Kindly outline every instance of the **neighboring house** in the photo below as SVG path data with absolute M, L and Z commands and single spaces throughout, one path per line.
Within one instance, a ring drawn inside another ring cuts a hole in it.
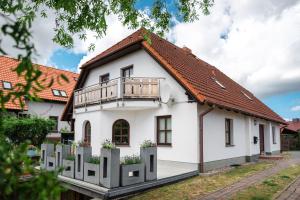
M 186 47 L 180 48 L 154 34 L 150 33 L 150 43 L 145 40 L 145 29 L 140 29 L 84 64 L 81 68 L 80 76 L 74 91 L 74 98 L 70 98 L 62 118 L 69 121 L 75 120 L 75 141 L 84 140 L 92 146 L 93 154 L 99 154 L 102 141 L 110 138 L 121 150 L 121 156 L 132 154 L 138 154 L 140 145 L 144 140 L 149 139 L 156 142 L 158 146 L 158 159 L 163 160 L 193 163 L 199 166 L 201 172 L 233 164 L 237 164 L 258 159 L 260 154 L 276 154 L 280 152 L 280 133 L 279 126 L 286 123 L 282 118 L 265 105 L 250 92 L 232 80 L 216 68 L 198 58 Z
M 40 69 L 43 73 L 42 77 L 50 81 L 52 77 L 55 80 L 52 86 L 41 91 L 37 93 L 41 101 L 37 102 L 31 101 L 24 97 L 22 100 L 25 106 L 22 108 L 17 100 L 13 102 L 13 100 L 5 104 L 5 108 L 11 113 L 13 113 L 20 117 L 24 117 L 37 116 L 51 119 L 56 121 L 56 125 L 48 136 L 49 137 L 54 137 L 58 139 L 60 136 L 60 130 L 65 129 L 70 131 L 70 124 L 67 122 L 59 120 L 64 109 L 66 103 L 68 99 L 71 95 L 76 82 L 79 75 L 72 72 L 44 66 L 38 65 Z M 4 93 L 12 90 L 16 83 L 25 83 L 24 79 L 18 77 L 16 72 L 12 71 L 12 69 L 16 68 L 19 63 L 17 59 L 12 58 L 5 56 L 0 56 L 0 90 L 4 90 Z M 57 79 L 62 73 L 69 79 L 69 83 L 62 81 L 58 83 Z
M 286 122 L 289 124 L 281 127 L 281 149 L 286 151 L 289 150 L 300 150 L 300 118 L 296 118 L 291 121 Z

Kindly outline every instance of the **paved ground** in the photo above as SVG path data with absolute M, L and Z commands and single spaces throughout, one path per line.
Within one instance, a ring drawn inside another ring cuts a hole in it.
M 289 160 L 283 160 L 277 161 L 277 164 L 273 167 L 248 177 L 234 184 L 219 190 L 215 192 L 211 193 L 206 196 L 198 198 L 198 199 L 205 200 L 218 200 L 229 199 L 232 195 L 241 190 L 245 189 L 250 186 L 257 183 L 261 182 L 261 181 L 270 176 L 277 173 L 283 169 L 288 167 L 293 164 L 298 163 L 300 163 L 300 152 L 291 152 L 291 159 Z M 298 187 L 298 189 L 294 191 L 296 197 L 293 199 L 300 199 L 299 193 L 300 193 L 299 189 L 300 187 L 300 180 L 293 186 L 294 187 Z
M 275 199 L 279 200 L 299 200 L 300 198 L 300 177 L 293 183 L 284 191 Z

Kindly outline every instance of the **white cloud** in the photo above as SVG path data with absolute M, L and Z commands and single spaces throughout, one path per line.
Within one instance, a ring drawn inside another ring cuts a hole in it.
M 291 111 L 297 112 L 295 111 L 300 111 L 300 106 L 298 105 L 299 106 L 295 106 L 291 108 Z
M 55 19 L 54 13 L 52 12 L 47 12 L 48 17 L 47 18 L 43 18 L 38 15 L 32 24 L 31 35 L 32 33 L 32 41 L 34 44 L 36 49 L 37 55 L 33 56 L 33 61 L 36 63 L 43 64 L 47 64 L 52 54 L 59 46 L 54 43 L 53 43 L 52 39 L 54 35 Z M 12 47 L 13 41 L 8 37 L 4 37 L 3 40 L 3 46 L 7 51 L 8 55 L 15 57 L 21 52 Z M 6 22 L 4 20 L 1 16 L 0 20 L 0 24 L 2 24 Z
M 299 37 L 300 27 L 300 1 L 277 1 L 265 0 L 266 1 L 255 0 L 227 1 L 217 2 L 212 9 L 211 15 L 207 16 L 201 16 L 198 22 L 190 23 L 180 23 L 175 26 L 170 34 L 172 39 L 180 46 L 187 45 L 200 58 L 216 66 L 222 71 L 260 97 L 262 97 L 292 91 L 299 90 L 300 78 L 300 59 L 298 55 L 300 48 L 300 41 Z M 223 40 L 220 36 L 227 32 L 227 39 Z

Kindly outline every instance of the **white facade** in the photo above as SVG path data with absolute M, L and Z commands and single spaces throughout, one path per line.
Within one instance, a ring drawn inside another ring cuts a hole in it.
M 158 116 L 171 115 L 172 121 L 172 146 L 158 146 L 158 159 L 194 163 L 199 163 L 199 115 L 208 109 L 209 106 L 199 105 L 195 102 L 188 102 L 188 97 L 184 88 L 161 66 L 147 53 L 142 49 L 94 69 L 90 71 L 84 84 L 85 87 L 99 83 L 99 76 L 109 73 L 110 79 L 121 77 L 121 69 L 125 67 L 133 65 L 133 73 L 132 77 L 159 77 L 164 78 L 160 83 L 160 93 L 162 102 L 154 101 L 121 101 L 108 103 L 101 105 L 97 104 L 79 108 L 74 108 L 73 118 L 75 119 L 75 141 L 79 142 L 84 138 L 84 125 L 88 120 L 91 125 L 91 145 L 93 148 L 93 154 L 99 155 L 101 146 L 105 139 L 112 139 L 112 127 L 114 122 L 119 119 L 124 119 L 128 121 L 130 125 L 130 142 L 129 146 L 120 146 L 121 152 L 121 156 L 135 154 L 139 154 L 139 146 L 144 140 L 149 139 L 155 142 L 157 141 L 156 118 Z M 239 157 L 256 155 L 260 153 L 259 141 L 255 145 L 253 137 L 255 136 L 259 137 L 259 124 L 264 124 L 265 138 L 265 152 L 272 152 L 280 150 L 280 146 L 279 125 L 263 120 L 257 119 L 237 113 L 216 108 L 204 116 L 204 162 L 208 162 Z M 225 118 L 230 118 L 233 122 L 233 145 L 228 148 L 225 144 Z M 273 144 L 272 131 L 272 126 L 276 126 L 276 144 Z M 175 102 L 166 104 L 170 98 L 174 98 Z
M 60 129 L 65 129 L 70 130 L 70 125 L 65 121 L 61 121 L 60 118 L 63 112 L 65 105 L 65 103 L 47 102 L 40 102 L 26 101 L 27 107 L 28 105 L 28 110 L 26 111 L 21 112 L 25 114 L 30 114 L 30 116 L 36 116 L 49 119 L 50 116 L 59 118 L 58 119 L 58 131 L 62 130 Z

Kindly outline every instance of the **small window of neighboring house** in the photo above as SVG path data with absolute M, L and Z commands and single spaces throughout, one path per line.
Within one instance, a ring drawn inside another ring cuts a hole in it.
M 12 89 L 12 85 L 11 82 L 3 81 L 3 88 L 6 89 Z
M 18 116 L 20 118 L 30 118 L 30 114 L 23 113 L 19 113 Z
M 50 116 L 49 119 L 53 120 L 55 124 L 54 123 L 53 130 L 51 131 L 56 131 L 57 133 L 58 129 L 58 116 Z
M 225 121 L 225 142 L 226 146 L 233 146 L 233 120 L 231 119 L 226 118 Z
M 157 144 L 160 145 L 171 145 L 172 143 L 172 131 L 171 116 L 158 116 L 157 119 Z
M 52 91 L 54 96 L 60 96 L 60 94 L 59 90 L 53 89 Z
M 276 144 L 276 131 L 275 126 L 272 126 L 272 136 L 273 144 Z
M 66 97 L 67 97 L 67 95 L 65 91 L 61 90 L 60 92 L 61 96 Z

